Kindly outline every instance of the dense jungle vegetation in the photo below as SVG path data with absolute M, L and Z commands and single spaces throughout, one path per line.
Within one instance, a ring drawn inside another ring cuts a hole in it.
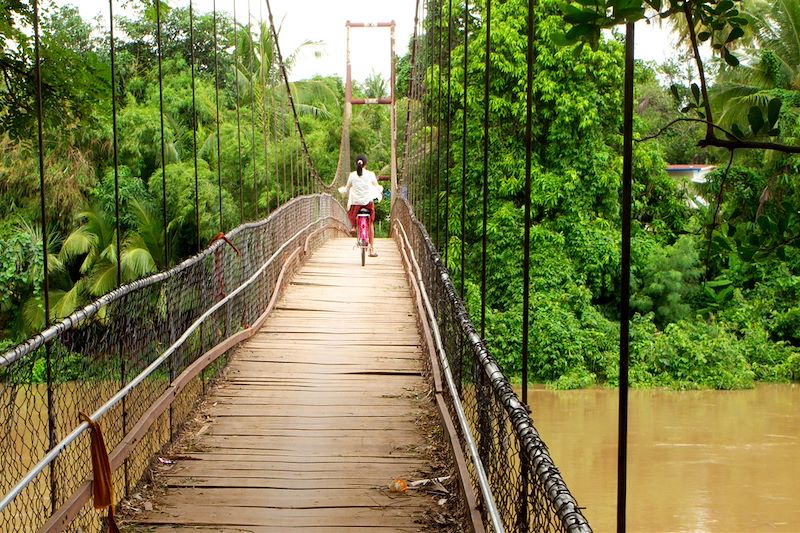
M 699 148 L 706 124 L 681 121 L 660 132 L 674 120 L 705 109 L 688 48 L 665 65 L 636 64 L 635 144 L 633 185 L 632 306 L 630 381 L 635 386 L 743 388 L 758 382 L 800 379 L 800 276 L 798 197 L 799 156 L 772 150 L 742 149 L 731 152 L 718 148 Z M 584 23 L 643 4 L 638 1 L 577 2 L 568 8 L 554 0 L 539 1 L 535 19 L 535 44 L 531 256 L 530 368 L 532 379 L 567 388 L 618 382 L 619 347 L 621 146 L 624 49 L 619 33 L 606 35 Z M 486 337 L 492 352 L 509 374 L 520 375 L 524 181 L 527 2 L 520 0 L 492 3 Z M 743 2 L 703 1 L 714 13 L 698 24 L 699 35 L 713 44 L 714 58 L 704 63 L 709 77 L 709 104 L 725 128 L 792 146 L 800 144 L 800 3 L 783 0 Z M 483 87 L 485 44 L 478 4 L 466 22 L 469 28 L 467 161 L 466 298 L 474 323 L 480 323 Z M 453 127 L 450 215 L 449 267 L 457 280 L 460 262 L 461 127 Z M 701 189 L 667 176 L 667 163 L 706 163 L 718 165 Z M 458 43 L 451 52 L 452 124 L 461 124 L 464 47 Z M 595 46 L 565 45 L 564 18 L 573 23 L 572 36 L 596 36 Z M 652 8 L 682 10 L 681 0 L 646 2 Z M 463 43 L 463 6 L 452 12 L 460 29 L 451 42 Z M 669 18 L 679 32 L 687 33 L 679 19 Z M 716 21 L 712 17 L 732 21 L 737 30 Z M 437 65 L 428 77 L 437 82 Z
M 742 388 L 760 381 L 800 380 L 800 220 L 798 216 L 800 156 L 774 150 L 699 148 L 705 125 L 684 121 L 662 128 L 702 107 L 689 54 L 684 49 L 675 61 L 661 65 L 637 63 L 636 91 L 632 285 L 631 382 L 636 386 Z M 165 167 L 161 168 L 160 106 L 154 8 L 150 7 L 117 19 L 115 92 L 117 109 L 123 282 L 171 266 L 241 222 L 262 217 L 291 194 L 276 176 L 290 168 L 301 174 L 303 161 L 269 29 L 244 27 L 224 15 L 217 20 L 217 59 L 211 14 L 194 14 L 197 138 L 192 133 L 191 51 L 187 9 L 162 5 L 162 35 Z M 554 0 L 540 0 L 536 14 L 530 365 L 532 379 L 567 388 L 616 383 L 618 372 L 623 45 L 618 33 L 601 34 L 595 47 L 564 43 L 564 6 Z M 42 26 L 49 276 L 55 318 L 62 317 L 116 286 L 111 78 L 108 28 L 95 28 L 68 5 L 44 12 Z M 0 139 L 0 351 L 41 329 L 44 322 L 41 288 L 43 269 L 32 42 L 28 6 L 14 2 L 2 19 Z M 527 3 L 522 0 L 493 1 L 487 304 L 487 340 L 494 355 L 510 375 L 520 374 L 523 208 Z M 747 124 L 755 136 L 761 130 L 751 108 L 759 108 L 763 135 L 786 145 L 800 145 L 800 6 L 790 0 L 712 1 L 748 28 L 707 61 L 709 102 L 722 125 Z M 449 220 L 448 267 L 460 279 L 460 190 L 467 187 L 465 300 L 474 318 L 480 315 L 483 78 L 485 38 L 480 2 L 470 2 L 470 17 L 454 1 L 452 47 L 441 65 L 428 64 L 428 78 L 437 81 L 440 67 L 451 77 L 451 195 L 436 195 L 449 203 Z M 337 168 L 344 88 L 340 78 L 316 78 L 291 84 L 306 142 L 319 174 L 329 182 Z M 357 107 L 350 126 L 351 153 L 369 153 L 371 168 L 382 174 L 389 163 L 388 116 L 380 107 Z M 706 163 L 718 165 L 702 187 L 667 176 L 667 163 Z M 410 74 L 408 54 L 398 63 L 399 125 L 402 132 Z M 386 82 L 375 75 L 355 89 L 365 97 L 386 95 Z M 469 29 L 467 110 L 463 110 L 463 28 Z M 461 181 L 461 143 L 467 142 L 467 176 Z M 195 207 L 194 154 L 198 154 L 198 211 Z M 162 176 L 166 176 L 166 232 L 162 214 Z M 458 126 L 467 111 L 466 140 Z

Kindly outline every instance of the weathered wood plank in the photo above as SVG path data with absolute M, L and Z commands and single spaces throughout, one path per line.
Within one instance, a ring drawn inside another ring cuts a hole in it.
M 239 506 L 225 507 L 195 503 L 168 505 L 162 513 L 143 516 L 140 522 L 144 523 L 188 525 L 192 524 L 213 525 L 265 526 L 291 528 L 304 528 L 320 526 L 344 528 L 381 526 L 386 527 L 407 527 L 411 521 L 408 510 L 395 508 L 390 506 L 376 506 L 371 508 L 349 507 L 342 507 L 318 509 L 289 509 Z
M 146 529 L 147 533 L 200 533 L 213 531 L 215 533 L 282 533 L 285 531 L 312 531 L 315 533 L 342 533 L 342 529 L 335 527 L 323 527 L 325 526 L 311 528 L 307 527 L 290 527 L 249 526 L 244 530 L 240 527 L 227 527 L 200 525 L 193 524 L 189 526 L 150 526 Z M 407 527 L 369 527 L 370 533 L 400 533 L 405 532 L 420 531 L 420 527 L 415 525 Z
M 388 482 L 399 477 L 407 479 L 416 473 L 426 471 L 426 465 L 421 462 L 404 462 L 406 463 L 383 461 L 359 462 L 329 461 L 325 462 L 253 461 L 208 461 L 204 459 L 195 461 L 185 460 L 180 461 L 165 473 L 166 477 L 188 476 L 197 475 L 207 477 L 280 477 L 287 474 L 334 475 L 340 478 L 365 477 L 384 479 Z
M 367 507 L 420 507 L 417 499 L 401 494 L 391 492 L 383 488 L 369 489 L 341 489 L 337 488 L 315 489 L 308 489 L 297 491 L 288 491 L 254 488 L 245 491 L 226 488 L 203 488 L 199 489 L 176 489 L 172 499 L 175 504 L 191 504 L 200 498 L 210 506 L 243 506 L 243 502 L 274 508 L 297 509 L 340 507 L 346 499 L 348 508 Z

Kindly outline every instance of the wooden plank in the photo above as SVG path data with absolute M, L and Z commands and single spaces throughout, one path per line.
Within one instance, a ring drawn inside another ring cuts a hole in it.
M 288 530 L 286 527 L 256 526 L 247 526 L 246 531 L 239 527 L 227 527 L 199 525 L 194 524 L 189 526 L 185 526 L 169 525 L 165 526 L 157 525 L 152 525 L 146 528 L 146 533 L 201 533 L 205 532 L 222 533 L 282 533 Z M 371 533 L 389 533 L 416 532 L 420 531 L 419 526 L 414 525 L 407 527 L 383 527 L 371 526 L 368 531 Z M 305 527 L 304 531 L 311 531 L 314 533 L 342 533 L 342 528 L 332 527 L 321 526 L 317 527 Z M 288 528 L 290 530 L 295 528 Z
M 180 477 L 189 477 L 220 478 L 223 484 L 229 478 L 243 478 L 271 480 L 317 480 L 322 485 L 329 485 L 338 486 L 339 481 L 347 479 L 357 479 L 388 487 L 393 480 L 399 478 L 419 477 L 414 469 L 400 468 L 392 464 L 374 465 L 359 468 L 352 464 L 341 465 L 337 468 L 322 468 L 316 465 L 314 469 L 306 468 L 295 468 L 291 465 L 282 469 L 274 468 L 246 468 L 244 464 L 241 469 L 233 469 L 223 464 L 216 468 L 205 465 L 190 465 L 184 468 L 174 469 L 165 474 L 165 478 Z
M 191 504 L 199 499 L 213 506 L 242 506 L 242 501 L 267 507 L 289 509 L 305 509 L 317 507 L 341 507 L 344 495 L 347 502 L 347 508 L 370 507 L 419 507 L 418 499 L 402 494 L 391 492 L 384 488 L 366 489 L 360 488 L 342 489 L 332 488 L 300 490 L 301 498 L 293 491 L 254 488 L 246 490 L 215 488 L 176 489 L 171 503 L 178 505 L 183 504 Z
M 271 387 L 263 387 L 250 385 L 246 386 L 237 385 L 227 387 L 217 392 L 216 397 L 224 398 L 226 403 L 254 403 L 270 405 L 276 405 L 284 403 L 307 405 L 345 405 L 355 402 L 359 402 L 363 405 L 389 405 L 397 403 L 399 399 L 410 399 L 417 395 L 412 393 L 387 393 L 379 390 L 359 392 L 340 392 L 334 396 L 328 393 L 314 390 L 288 395 L 283 390 L 275 390 Z
M 179 455 L 173 458 L 178 461 L 191 461 L 212 463 L 216 461 L 220 461 L 230 464 L 241 462 L 256 466 L 261 463 L 280 464 L 300 464 L 304 465 L 327 464 L 357 464 L 361 465 L 372 464 L 385 464 L 414 465 L 421 464 L 422 459 L 413 457 L 408 458 L 392 457 L 372 457 L 368 456 L 356 458 L 349 460 L 344 457 L 337 457 L 319 456 L 311 458 L 307 457 L 277 456 L 266 454 L 254 454 L 216 453 L 212 451 L 205 451 Z
M 384 478 L 391 480 L 400 477 L 407 479 L 414 477 L 416 473 L 426 471 L 426 466 L 422 461 L 400 463 L 386 460 L 379 462 L 375 460 L 370 462 L 348 461 L 302 462 L 279 461 L 275 460 L 267 461 L 258 460 L 248 461 L 224 461 L 220 460 L 210 461 L 204 460 L 179 460 L 172 468 L 165 472 L 166 477 L 199 475 L 207 477 L 264 477 L 272 473 L 323 474 L 334 474 L 341 478 L 364 476 Z
M 353 469 L 347 470 L 314 471 L 310 472 L 290 470 L 259 470 L 247 469 L 233 470 L 224 467 L 217 469 L 193 470 L 189 469 L 181 473 L 169 474 L 164 477 L 169 484 L 171 478 L 202 478 L 210 480 L 214 478 L 218 479 L 219 486 L 225 486 L 231 480 L 235 478 L 240 479 L 260 480 L 263 485 L 275 484 L 282 487 L 285 481 L 294 483 L 310 481 L 312 486 L 335 488 L 346 482 L 362 485 L 388 487 L 395 478 L 418 477 L 415 472 L 397 468 L 386 468 L 374 471 Z
M 225 507 L 195 503 L 167 505 L 161 513 L 144 515 L 138 522 L 143 523 L 188 525 L 192 524 L 213 525 L 265 526 L 290 528 L 304 528 L 322 526 L 344 528 L 381 526 L 386 527 L 406 527 L 410 524 L 408 511 L 390 506 L 375 506 L 371 508 L 343 507 L 316 509 L 291 509 L 235 506 Z
M 390 432 L 384 432 L 380 437 L 375 437 L 366 435 L 359 438 L 334 437 L 323 440 L 300 437 L 275 437 L 266 439 L 245 435 L 226 436 L 210 435 L 205 436 L 204 441 L 208 447 L 245 448 L 268 450 L 281 450 L 294 451 L 309 456 L 313 454 L 326 452 L 338 455 L 352 455 L 360 453 L 371 455 L 378 453 L 391 453 L 395 451 L 413 450 L 414 446 L 425 442 L 422 438 L 410 440 L 401 436 L 395 436 Z
M 384 483 L 362 477 L 356 478 L 341 477 L 333 480 L 307 479 L 291 478 L 287 479 L 240 477 L 232 474 L 225 477 L 211 477 L 198 474 L 190 476 L 175 476 L 165 477 L 164 480 L 169 487 L 180 488 L 228 488 L 244 490 L 258 488 L 273 489 L 287 491 L 303 491 L 311 489 L 327 488 L 332 489 L 374 489 L 379 486 L 383 487 Z M 165 499 L 165 503 L 169 503 L 169 493 Z M 343 497 L 342 504 L 346 506 L 347 502 Z M 298 492 L 298 496 L 303 494 Z
M 264 338 L 259 338 L 258 340 L 249 342 L 246 348 L 240 350 L 241 357 L 245 359 L 249 356 L 261 354 L 268 355 L 274 354 L 289 355 L 295 352 L 301 354 L 322 354 L 346 356 L 350 359 L 368 358 L 388 354 L 392 355 L 410 353 L 421 355 L 421 347 L 417 345 L 371 346 L 369 350 L 355 350 L 350 346 L 346 346 L 339 343 L 322 343 L 300 342 L 296 341 L 290 342 Z M 240 358 L 238 356 L 231 364 L 235 364 Z
M 331 417 L 356 416 L 363 417 L 369 420 L 370 418 L 380 419 L 390 416 L 402 417 L 412 411 L 405 405 L 395 405 L 383 407 L 379 410 L 372 406 L 354 405 L 326 406 L 323 413 L 319 407 L 313 406 L 298 406 L 294 407 L 280 406 L 267 411 L 265 406 L 220 404 L 210 408 L 209 415 L 214 416 L 222 416 L 229 415 L 258 417 L 266 415 L 273 416 L 295 417 L 316 416 L 324 415 Z
M 337 431 L 348 432 L 352 430 L 362 430 L 368 426 L 373 431 L 386 431 L 394 429 L 403 430 L 416 427 L 416 422 L 412 415 L 401 417 L 385 417 L 381 418 L 373 417 L 331 417 L 302 419 L 282 416 L 274 417 L 267 416 L 256 419 L 252 417 L 233 416 L 217 417 L 213 422 L 214 426 L 225 427 L 229 423 L 257 425 L 261 428 L 273 428 L 289 430 L 326 431 Z

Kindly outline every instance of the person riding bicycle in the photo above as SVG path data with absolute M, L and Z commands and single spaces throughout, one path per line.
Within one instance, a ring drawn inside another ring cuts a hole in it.
M 355 229 L 358 211 L 363 207 L 369 210 L 370 214 L 369 221 L 369 257 L 377 257 L 378 254 L 374 251 L 374 227 L 375 213 L 374 200 L 380 201 L 383 193 L 383 187 L 378 184 L 377 179 L 374 173 L 366 169 L 367 157 L 359 154 L 356 158 L 356 170 L 350 173 L 346 185 L 338 189 L 342 195 L 349 193 L 347 205 L 349 220 Z

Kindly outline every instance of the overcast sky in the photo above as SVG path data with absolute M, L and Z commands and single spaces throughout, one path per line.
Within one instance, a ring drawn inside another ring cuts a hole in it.
M 289 77 L 296 80 L 308 78 L 316 74 L 345 76 L 346 54 L 346 22 L 396 22 L 395 49 L 399 56 L 407 52 L 409 39 L 414 30 L 415 0 L 270 0 L 275 21 L 280 27 L 280 46 L 285 57 L 293 52 L 305 41 L 318 41 L 322 44 L 314 49 L 304 46 Z M 350 45 L 353 79 L 362 81 L 374 70 L 388 79 L 390 63 L 390 31 L 383 28 L 352 28 Z M 636 58 L 661 61 L 674 54 L 672 40 L 668 32 L 655 24 L 648 25 L 640 21 L 636 26 Z M 216 0 L 217 10 L 232 16 L 235 6 L 237 22 L 246 23 L 248 11 L 254 24 L 261 20 L 268 21 L 265 2 L 257 0 Z M 108 2 L 99 0 L 49 0 L 58 4 L 71 3 L 79 7 L 84 18 L 91 19 L 99 15 L 107 26 Z M 213 0 L 193 0 L 194 9 L 198 12 L 212 12 Z M 188 6 L 190 0 L 168 0 L 172 7 Z M 115 13 L 122 11 L 120 0 L 114 0 Z

